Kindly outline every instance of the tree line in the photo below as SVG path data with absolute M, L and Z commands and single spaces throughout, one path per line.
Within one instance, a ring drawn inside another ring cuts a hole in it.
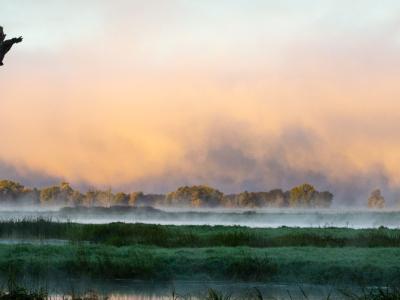
M 84 193 L 74 189 L 67 182 L 63 182 L 58 185 L 47 187 L 41 189 L 33 188 L 28 188 L 17 182 L 6 180 L 0 180 L 0 203 L 3 205 L 27 205 L 54 206 L 134 206 L 179 207 L 207 208 L 214 207 L 237 208 L 252 208 L 273 207 L 282 208 L 286 207 L 325 208 L 330 206 L 333 198 L 333 194 L 327 191 L 318 191 L 311 185 L 306 183 L 295 187 L 287 191 L 279 189 L 275 189 L 265 192 L 250 192 L 246 191 L 236 194 L 225 194 L 214 188 L 204 185 L 186 186 L 180 187 L 175 191 L 165 194 L 145 194 L 141 192 L 125 193 L 121 192 L 113 193 L 111 189 L 105 190 L 90 189 Z

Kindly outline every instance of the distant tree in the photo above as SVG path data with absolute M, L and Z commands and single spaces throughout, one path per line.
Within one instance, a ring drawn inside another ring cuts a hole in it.
M 236 202 L 239 207 L 246 207 L 250 208 L 259 207 L 261 201 L 262 195 L 261 193 L 257 193 L 245 191 L 237 195 L 237 199 Z
M 232 208 L 238 207 L 237 200 L 237 195 L 235 194 L 229 194 L 227 195 L 223 195 L 223 197 L 221 201 L 221 204 L 223 207 Z
M 288 202 L 288 198 L 286 193 L 279 189 L 275 189 L 268 192 L 250 192 L 246 191 L 235 195 L 224 196 L 224 203 L 228 203 L 232 207 L 245 207 L 249 208 L 266 207 L 286 207 Z
M 0 203 L 13 204 L 26 204 L 57 205 L 67 206 L 68 205 L 105 206 L 118 205 L 141 206 L 167 206 L 190 207 L 244 207 L 248 208 L 269 207 L 328 207 L 332 204 L 333 194 L 327 191 L 319 192 L 311 185 L 306 183 L 295 187 L 290 190 L 285 192 L 280 189 L 275 189 L 268 192 L 250 192 L 246 191 L 238 194 L 225 195 L 217 189 L 205 185 L 189 186 L 179 187 L 177 190 L 166 195 L 160 194 L 145 194 L 142 192 L 136 192 L 129 194 L 120 192 L 114 195 L 110 189 L 106 190 L 101 190 L 91 189 L 84 194 L 74 189 L 66 182 L 62 182 L 58 185 L 44 188 L 41 190 L 25 188 L 22 184 L 8 180 L 0 180 Z M 372 194 L 369 200 L 369 207 L 374 207 L 379 208 L 384 207 L 384 198 L 380 195 L 380 191 L 376 190 Z
M 40 191 L 40 203 L 43 205 L 75 205 L 75 203 L 81 201 L 81 194 L 78 192 L 73 190 L 69 183 L 65 182 L 61 182 L 59 186 L 53 186 L 45 188 Z
M 111 188 L 108 189 L 104 191 L 97 191 L 96 198 L 96 205 L 98 205 L 106 207 L 110 207 L 112 204 L 114 195 L 112 193 Z
M 81 192 L 74 190 L 70 196 L 69 194 L 69 204 L 73 206 L 79 206 L 84 204 L 85 197 Z
M 140 206 L 140 201 L 144 196 L 143 192 L 133 192 L 129 195 L 129 199 L 128 202 L 129 206 L 138 206 L 138 203 Z
M 43 188 L 40 193 L 40 203 L 43 205 L 53 205 L 57 203 L 58 203 L 59 199 L 60 191 L 60 187 L 58 186 L 53 186 L 51 187 Z
M 60 191 L 66 194 L 72 194 L 73 190 L 69 183 L 67 182 L 61 182 L 60 185 Z
M 40 190 L 39 190 L 35 188 L 33 189 L 24 189 L 23 196 L 18 198 L 17 201 L 18 204 L 25 205 L 39 205 L 40 203 Z
M 312 206 L 312 201 L 315 196 L 316 192 L 315 188 L 311 185 L 307 183 L 303 184 L 295 187 L 290 190 L 289 206 L 292 207 L 308 207 Z
M 166 204 L 174 206 L 191 207 L 211 207 L 220 206 L 222 202 L 223 193 L 213 188 L 203 185 L 197 186 L 186 186 L 178 188 L 176 191 L 169 193 L 166 197 Z
M 316 193 L 314 198 L 312 204 L 313 207 L 326 208 L 330 207 L 333 199 L 333 194 L 328 191 L 324 191 L 322 192 L 318 192 Z
M 264 202 L 262 206 L 275 207 L 281 208 L 284 207 L 288 206 L 288 198 L 287 194 L 280 189 L 274 189 L 266 193 L 265 197 L 263 202 Z
M 114 196 L 111 191 L 111 189 L 105 190 L 98 190 L 90 189 L 85 195 L 84 202 L 83 200 L 84 205 L 89 206 L 101 206 L 108 207 L 112 205 L 113 203 Z
M 381 209 L 385 207 L 385 200 L 383 196 L 382 197 L 381 192 L 379 189 L 375 189 L 377 190 L 372 191 L 370 196 L 368 199 L 368 207 L 377 209 L 375 208 Z
M 130 197 L 131 196 L 127 194 L 122 192 L 120 192 L 114 195 L 113 204 L 116 205 L 120 205 L 124 206 L 129 204 Z
M 93 189 L 89 189 L 86 193 L 85 192 L 83 204 L 86 206 L 95 206 L 96 204 L 96 199 L 98 192 L 98 191 Z
M 2 202 L 13 201 L 15 200 L 19 197 L 23 196 L 24 190 L 25 192 L 25 187 L 22 185 L 16 182 L 8 180 L 1 180 L 0 183 L 0 201 Z
M 141 206 L 154 206 L 152 207 L 159 206 L 165 206 L 166 204 L 166 196 L 162 194 L 143 194 L 143 196 L 139 198 L 138 203 L 140 203 Z

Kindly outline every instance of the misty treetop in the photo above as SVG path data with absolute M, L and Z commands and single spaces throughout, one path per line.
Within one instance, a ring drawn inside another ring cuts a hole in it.
M 216 189 L 202 185 L 188 187 L 190 186 L 179 187 L 177 190 L 166 195 L 166 201 L 168 205 L 175 206 L 198 207 L 213 207 L 224 206 L 224 197 L 223 193 Z
M 375 189 L 377 190 L 372 191 L 370 196 L 368 199 L 368 207 L 370 208 L 377 209 L 381 209 L 385 207 L 385 200 L 383 196 L 382 197 L 381 192 L 379 189 Z
M 289 197 L 289 207 L 329 207 L 333 198 L 333 194 L 327 191 L 322 192 L 316 191 L 312 185 L 308 184 L 302 184 L 291 189 Z
M 175 191 L 165 194 L 145 194 L 142 192 L 133 192 L 128 194 L 121 192 L 113 193 L 111 189 L 105 190 L 88 190 L 85 194 L 73 189 L 68 183 L 64 182 L 58 185 L 47 187 L 40 189 L 30 189 L 25 187 L 21 184 L 10 180 L 0 180 L 0 203 L 4 205 L 27 205 L 54 206 L 101 206 L 105 207 L 114 206 L 146 206 L 169 207 L 204 208 L 220 207 L 229 208 L 257 208 L 272 207 L 281 208 L 290 207 L 313 208 L 325 208 L 330 207 L 333 198 L 333 194 L 327 191 L 319 192 L 311 185 L 306 183 L 295 187 L 288 191 L 284 191 L 280 189 L 275 189 L 265 192 L 250 192 L 246 191 L 236 194 L 230 194 L 226 195 L 217 189 L 204 185 L 186 186 L 180 187 Z

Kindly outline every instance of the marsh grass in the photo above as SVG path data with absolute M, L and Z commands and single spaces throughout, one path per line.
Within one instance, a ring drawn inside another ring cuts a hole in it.
M 185 226 L 117 223 L 105 224 L 86 224 L 54 222 L 50 219 L 39 218 L 10 221 L 0 221 L 0 238 L 13 239 L 36 239 L 40 240 L 51 239 L 59 239 L 77 243 L 84 241 L 93 243 L 117 246 L 140 245 L 156 246 L 168 248 L 189 247 L 233 247 L 244 246 L 260 248 L 269 247 L 303 247 L 307 246 L 320 247 L 400 247 L 400 229 L 389 229 L 385 228 L 371 229 L 327 228 L 290 228 L 286 227 L 276 228 L 252 228 L 236 226 Z
M 323 284 L 333 282 L 355 283 L 364 285 L 373 284 L 383 284 L 400 278 L 400 230 L 383 228 L 375 229 L 323 228 L 251 228 L 235 226 L 168 226 L 145 224 L 127 224 L 123 223 L 97 224 L 61 223 L 46 219 L 0 221 L 0 237 L 8 239 L 60 239 L 70 241 L 62 246 L 47 244 L 38 244 L 0 245 L 0 274 L 8 274 L 11 267 L 18 274 L 32 275 L 38 278 L 44 278 L 58 274 L 65 274 L 76 277 L 87 276 L 94 278 L 114 279 L 119 278 L 153 280 L 168 280 L 194 278 L 217 280 L 303 282 Z
M 347 299 L 352 300 L 400 300 L 400 288 L 391 286 L 389 287 L 381 287 L 375 288 L 363 289 L 361 293 L 357 293 L 346 291 L 341 291 L 342 295 Z
M 229 300 L 233 297 L 232 296 L 231 294 L 225 294 L 214 289 L 209 289 L 205 298 L 205 300 Z
M 7 289 L 2 288 L 0 291 L 0 300 L 43 300 L 48 299 L 48 294 L 45 288 L 40 288 L 37 290 L 30 290 L 17 283 L 15 271 L 10 270 L 9 277 L 7 281 Z
M 223 280 L 271 282 L 297 282 L 323 284 L 330 283 L 351 283 L 363 285 L 371 285 L 384 284 L 400 277 L 400 270 L 396 265 L 400 252 L 399 248 L 328 248 L 306 247 L 291 248 L 287 247 L 266 249 L 243 247 L 181 248 L 166 248 L 142 246 L 131 246 L 119 247 L 104 245 L 69 244 L 62 246 L 22 244 L 24 245 L 0 245 L 0 274 L 6 276 L 11 268 L 16 271 L 17 276 L 29 276 L 43 281 L 47 278 L 77 278 L 86 277 L 96 279 L 133 279 L 158 281 L 181 280 Z

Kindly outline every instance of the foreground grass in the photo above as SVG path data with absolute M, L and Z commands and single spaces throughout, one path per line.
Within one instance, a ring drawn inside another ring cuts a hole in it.
M 102 295 L 92 291 L 81 294 L 76 294 L 74 293 L 61 295 L 57 298 L 49 294 L 45 291 L 41 289 L 38 291 L 31 291 L 21 286 L 16 285 L 16 286 L 0 291 L 0 300 L 49 300 L 53 299 L 74 300 L 105 300 L 109 299 L 107 295 Z M 300 297 L 293 298 L 290 292 L 287 297 L 281 298 L 269 297 L 256 288 L 254 288 L 246 293 L 246 295 L 234 296 L 230 293 L 223 293 L 214 289 L 208 289 L 207 292 L 202 295 L 191 295 L 189 294 L 181 296 L 173 291 L 170 296 L 163 296 L 158 299 L 185 300 L 190 300 L 194 299 L 203 300 L 264 300 L 305 299 L 305 300 L 310 299 L 306 292 L 300 288 L 302 293 Z M 362 293 L 354 294 L 340 293 L 340 299 L 357 300 L 400 300 L 400 290 L 397 288 L 385 287 L 387 288 L 379 288 L 371 289 Z M 329 293 L 326 297 L 320 297 L 321 300 L 326 299 L 326 300 L 333 299 Z M 126 299 L 126 296 L 122 296 L 121 299 Z M 135 295 L 132 296 L 136 299 Z
M 52 222 L 52 220 L 38 219 L 36 220 L 4 221 L 0 222 L 0 238 L 63 239 L 73 241 L 88 241 L 94 243 L 117 246 L 138 245 L 144 245 L 170 248 L 183 247 L 230 247 L 243 246 L 263 248 L 268 247 L 296 247 L 300 246 L 329 247 L 400 247 L 400 229 L 389 229 L 385 228 L 373 229 L 327 228 L 291 228 L 287 227 L 275 228 L 252 228 L 236 226 L 185 226 L 117 223 L 105 224 L 85 224 Z
M 400 248 L 334 248 L 296 247 L 268 248 L 264 249 L 243 247 L 193 248 L 179 248 L 171 249 L 154 247 L 132 246 L 119 247 L 102 245 L 82 245 L 48 246 L 26 245 L 0 245 L 0 273 L 6 277 L 11 271 L 19 276 L 32 276 L 36 278 L 45 278 L 57 276 L 104 278 L 125 278 L 151 280 L 193 279 L 206 280 L 234 280 L 267 281 L 310 283 L 355 283 L 363 285 L 396 284 L 392 281 L 400 278 Z

